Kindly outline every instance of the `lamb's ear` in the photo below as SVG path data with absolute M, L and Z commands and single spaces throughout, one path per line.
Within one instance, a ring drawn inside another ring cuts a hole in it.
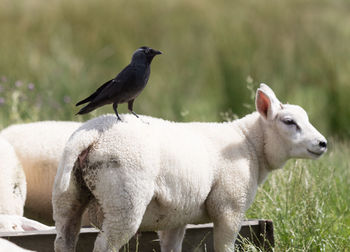
M 277 111 L 283 107 L 281 103 L 277 98 L 271 88 L 270 89 L 267 85 L 262 83 L 258 89 L 256 95 L 256 110 L 262 115 L 264 119 L 268 120 L 272 120 L 276 117 Z

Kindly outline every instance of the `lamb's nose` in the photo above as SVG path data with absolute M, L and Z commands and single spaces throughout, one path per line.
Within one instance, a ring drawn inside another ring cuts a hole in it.
M 320 147 L 323 148 L 327 148 L 327 142 L 325 141 L 320 141 L 319 144 Z

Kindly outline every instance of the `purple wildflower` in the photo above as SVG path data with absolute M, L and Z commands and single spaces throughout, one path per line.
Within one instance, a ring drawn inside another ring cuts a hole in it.
M 18 80 L 18 81 L 15 82 L 15 86 L 18 87 L 20 87 L 24 84 L 22 82 Z
M 0 97 L 0 105 L 3 105 L 5 103 L 5 99 L 2 97 Z
M 7 82 L 7 80 L 6 76 L 1 76 L 1 82 Z
M 34 90 L 35 86 L 33 83 L 29 83 L 28 86 L 27 86 L 29 90 Z

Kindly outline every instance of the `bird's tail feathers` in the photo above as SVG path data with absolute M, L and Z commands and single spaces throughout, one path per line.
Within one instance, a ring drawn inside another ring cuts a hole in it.
M 79 111 L 76 115 L 79 114 L 85 114 L 90 112 L 96 109 L 98 107 L 91 103 L 87 105 L 81 109 Z
M 86 103 L 93 100 L 105 87 L 109 85 L 109 83 L 113 82 L 113 78 L 112 80 L 110 80 L 106 82 L 100 87 L 92 94 L 88 97 L 80 101 L 75 105 L 78 106 L 82 104 Z
M 82 100 L 77 103 L 76 102 L 76 106 L 78 106 L 82 104 L 86 103 L 92 100 L 96 95 L 95 93 L 86 98 Z

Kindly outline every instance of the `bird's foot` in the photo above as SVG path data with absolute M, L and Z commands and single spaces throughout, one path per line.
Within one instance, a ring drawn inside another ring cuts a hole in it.
M 148 124 L 149 124 L 149 122 L 145 121 L 137 115 L 134 111 L 130 110 L 129 111 L 143 122 L 143 123 Z
M 130 110 L 130 112 L 138 118 L 140 117 L 134 112 L 135 111 Z

